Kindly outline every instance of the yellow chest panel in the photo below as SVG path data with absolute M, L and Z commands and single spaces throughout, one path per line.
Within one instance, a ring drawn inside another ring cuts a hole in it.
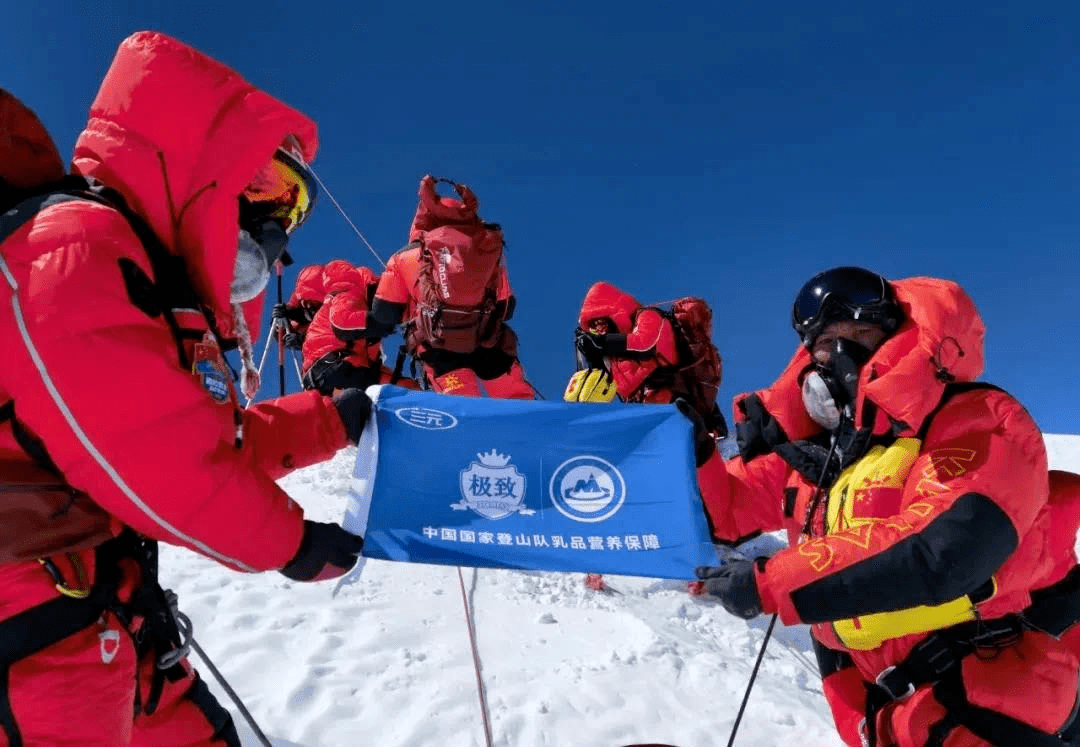
M 902 438 L 887 446 L 875 446 L 861 459 L 844 470 L 829 490 L 826 511 L 826 532 L 831 533 L 887 518 L 900 512 L 904 485 L 919 454 L 921 440 L 912 438 Z M 854 650 L 870 650 L 893 638 L 945 628 L 974 618 L 976 609 L 967 595 L 937 606 L 922 606 L 895 611 L 876 613 L 845 620 L 833 621 L 832 626 L 843 644 Z

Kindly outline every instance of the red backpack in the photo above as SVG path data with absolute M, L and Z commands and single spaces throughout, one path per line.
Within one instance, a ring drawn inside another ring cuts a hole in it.
M 425 176 L 420 183 L 420 199 L 410 233 L 410 247 L 420 247 L 420 257 L 418 282 L 419 304 L 410 338 L 414 347 L 419 343 L 457 353 L 470 353 L 495 341 L 499 321 L 495 315 L 499 278 L 504 246 L 503 234 L 498 224 L 484 222 L 477 214 L 478 199 L 468 187 L 449 180 Z M 435 187 L 440 181 L 451 185 L 461 200 L 438 196 Z
M 718 439 L 727 435 L 727 426 L 716 400 L 722 379 L 722 359 L 712 340 L 712 311 L 703 298 L 685 297 L 675 301 L 669 310 L 663 312 L 675 330 L 679 362 L 673 374 L 672 390 L 684 397 L 705 420 L 706 426 Z

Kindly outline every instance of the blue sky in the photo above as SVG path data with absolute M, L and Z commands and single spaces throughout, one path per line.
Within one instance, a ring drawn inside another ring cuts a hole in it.
M 503 225 L 508 239 L 508 265 L 519 302 L 515 321 L 527 373 L 547 398 L 557 398 L 573 368 L 572 333 L 584 291 L 596 280 L 612 281 L 648 303 L 690 294 L 706 297 L 718 315 L 714 337 L 726 361 L 721 405 L 740 392 L 767 386 L 798 344 L 787 322 L 793 294 L 808 276 L 829 266 L 860 263 L 891 277 L 931 275 L 956 279 L 970 292 L 988 325 L 986 378 L 1017 395 L 1047 432 L 1080 433 L 1080 315 L 1072 285 L 1080 275 L 1078 193 L 1080 54 L 1075 35 L 1080 7 L 1068 2 L 951 3 L 777 2 L 501 2 L 177 3 L 149 0 L 92 12 L 76 2 L 16 3 L 6 10 L 0 36 L 2 83 L 36 109 L 67 156 L 117 44 L 129 33 L 148 28 L 169 33 L 238 69 L 254 83 L 316 119 L 322 143 L 316 169 L 384 259 L 406 241 L 419 178 L 428 172 L 469 183 L 480 197 L 482 215 Z M 337 258 L 375 262 L 326 199 L 291 247 L 300 264 Z

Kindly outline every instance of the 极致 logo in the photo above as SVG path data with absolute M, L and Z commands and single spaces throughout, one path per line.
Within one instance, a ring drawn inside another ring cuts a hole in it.
M 621 474 L 612 464 L 601 458 L 593 456 L 578 456 L 565 461 L 555 470 L 549 485 L 549 493 L 557 510 L 569 518 L 581 522 L 600 522 L 614 515 L 624 503 L 626 495 L 625 483 Z
M 405 423 L 414 427 L 431 430 L 441 430 L 453 428 L 459 423 L 453 415 L 436 409 L 420 407 L 406 407 L 395 410 L 395 415 Z
M 453 510 L 471 509 L 487 519 L 500 519 L 518 513 L 528 516 L 536 512 L 527 508 L 523 501 L 525 495 L 526 479 L 510 461 L 510 457 L 493 450 L 477 454 L 477 460 L 460 472 L 459 485 L 462 501 L 450 505 Z

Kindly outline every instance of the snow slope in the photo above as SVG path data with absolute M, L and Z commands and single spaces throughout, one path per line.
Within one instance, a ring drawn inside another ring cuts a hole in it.
M 295 584 L 274 573 L 245 576 L 184 550 L 166 546 L 162 552 L 163 585 L 178 590 L 182 609 L 193 618 L 197 640 L 222 671 L 276 747 L 331 747 L 370 744 L 382 747 L 466 747 L 486 745 L 463 601 L 463 589 L 472 606 L 494 743 L 505 747 L 561 745 L 606 747 L 655 741 L 686 747 L 725 746 L 768 619 L 743 623 L 713 603 L 688 596 L 682 583 L 623 577 L 608 578 L 622 594 L 604 595 L 584 590 L 580 574 L 542 574 L 450 568 L 370 561 L 360 581 L 332 598 L 333 583 Z M 778 624 L 739 731 L 739 747 L 772 747 L 790 744 L 839 747 L 816 672 L 805 626 L 786 628 Z M 355 449 L 345 449 L 332 461 L 294 473 L 280 483 L 315 519 L 340 521 L 347 497 Z M 1080 436 L 1046 436 L 1052 467 L 1080 471 Z M 196 655 L 192 659 L 235 718 L 248 746 L 260 743 Z
M 1045 440 L 1047 448 L 1049 461 L 1049 468 L 1070 471 L 1080 473 L 1080 435 L 1046 435 Z

